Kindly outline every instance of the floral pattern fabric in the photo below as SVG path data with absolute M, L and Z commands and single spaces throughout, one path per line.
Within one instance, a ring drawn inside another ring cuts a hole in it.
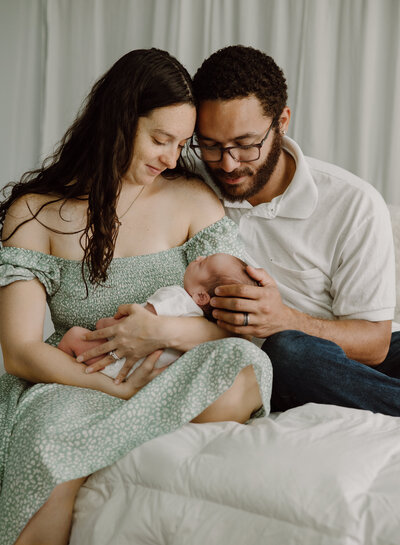
M 157 436 L 173 431 L 194 418 L 231 386 L 240 370 L 252 363 L 260 386 L 265 412 L 269 413 L 272 373 L 268 357 L 252 343 L 238 338 L 229 338 L 202 344 L 185 353 L 171 366 L 127 402 L 97 391 L 57 384 L 33 384 L 8 374 L 0 378 L 0 545 L 12 545 L 28 521 L 46 500 L 57 484 L 90 474 L 114 462 L 139 445 Z M 55 346 L 67 330 L 75 324 L 93 329 L 98 318 L 113 315 L 120 304 L 132 302 L 142 303 L 156 290 L 164 285 L 182 284 L 184 270 L 189 262 L 201 255 L 223 252 L 243 257 L 236 227 L 229 219 L 224 218 L 199 232 L 182 246 L 154 254 L 114 259 L 110 265 L 107 285 L 100 287 L 89 286 L 88 298 L 81 274 L 81 263 L 19 248 L 8 247 L 0 249 L 0 287 L 15 281 L 38 279 L 45 287 L 56 332 L 46 341 Z

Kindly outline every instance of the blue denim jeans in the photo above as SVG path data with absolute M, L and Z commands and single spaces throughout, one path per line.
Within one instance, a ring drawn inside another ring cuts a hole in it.
M 333 342 L 292 330 L 287 330 L 268 337 L 262 347 L 271 360 L 273 368 L 273 383 L 271 403 L 271 411 L 283 411 L 310 402 L 330 404 L 363 409 L 394 416 L 400 416 L 400 332 L 393 333 L 389 352 L 384 362 L 374 367 L 368 366 L 348 358 L 340 347 Z

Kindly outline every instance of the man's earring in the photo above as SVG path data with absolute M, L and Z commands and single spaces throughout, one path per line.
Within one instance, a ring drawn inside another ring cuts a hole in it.
M 285 136 L 285 135 L 287 131 L 285 129 L 281 129 L 281 135 L 284 136 Z

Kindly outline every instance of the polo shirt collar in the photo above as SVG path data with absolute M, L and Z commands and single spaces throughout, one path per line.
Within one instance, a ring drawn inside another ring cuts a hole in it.
M 230 202 L 226 200 L 223 201 L 224 207 L 229 208 L 242 208 L 253 209 L 253 214 L 267 217 L 271 217 L 271 207 L 276 211 L 273 215 L 296 219 L 304 219 L 310 217 L 316 207 L 318 199 L 318 191 L 305 158 L 300 148 L 295 141 L 285 136 L 283 139 L 283 146 L 286 151 L 291 154 L 296 163 L 296 170 L 293 178 L 290 184 L 283 194 L 275 198 L 269 203 L 262 203 L 254 207 L 246 200 L 241 202 Z

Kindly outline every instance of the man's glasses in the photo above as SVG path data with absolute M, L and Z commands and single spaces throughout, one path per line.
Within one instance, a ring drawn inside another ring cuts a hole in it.
M 276 119 L 274 117 L 264 137 L 260 143 L 248 145 L 223 147 L 219 146 L 208 146 L 204 144 L 195 144 L 191 142 L 190 147 L 194 152 L 197 157 L 207 162 L 214 163 L 221 162 L 223 158 L 223 155 L 226 151 L 236 162 L 250 162 L 258 160 L 260 157 L 261 149 L 269 134 Z

